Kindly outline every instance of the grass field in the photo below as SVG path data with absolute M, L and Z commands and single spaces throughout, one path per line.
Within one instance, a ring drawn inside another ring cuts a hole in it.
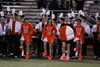
M 61 61 L 58 59 L 50 60 L 38 58 L 34 58 L 28 59 L 20 58 L 16 59 L 12 58 L 0 58 L 0 67 L 100 67 L 100 60 L 89 59 L 88 57 L 88 59 L 84 59 L 80 61 L 77 60 L 79 59 L 71 59 L 70 62 L 62 61 Z

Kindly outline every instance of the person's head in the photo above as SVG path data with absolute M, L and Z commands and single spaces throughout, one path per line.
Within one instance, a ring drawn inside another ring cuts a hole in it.
M 73 24 L 74 24 L 75 20 L 73 17 L 71 18 L 70 19 L 70 23 Z
M 77 19 L 77 25 L 81 25 L 81 19 Z
M 83 23 L 84 22 L 86 22 L 86 17 L 84 15 L 82 18 Z
M 13 21 L 16 21 L 16 17 L 12 17 Z
M 47 18 L 42 18 L 41 21 L 42 23 L 47 22 Z
M 97 24 L 100 24 L 100 17 L 98 17 L 96 21 Z
M 63 24 L 64 24 L 65 19 L 64 18 L 60 18 L 60 23 Z
M 53 19 L 52 22 L 54 24 L 56 24 L 56 19 Z
M 24 23 L 27 23 L 28 21 L 28 19 L 26 18 L 24 18 Z
M 52 19 L 50 18 L 48 18 L 47 22 L 48 24 L 52 24 Z
M 98 3 L 98 1 L 94 1 L 94 5 L 97 5 Z
M 3 17 L 1 20 L 1 24 L 4 24 L 5 22 Z
M 67 14 L 65 17 L 65 22 L 68 22 L 69 20 L 69 18 Z
M 13 21 L 16 21 L 17 19 L 17 14 L 13 14 L 13 18 L 12 16 Z

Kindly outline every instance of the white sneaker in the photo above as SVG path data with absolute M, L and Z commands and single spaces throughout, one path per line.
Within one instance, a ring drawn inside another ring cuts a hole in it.
M 75 55 L 75 57 L 78 57 L 78 52 L 76 52 Z

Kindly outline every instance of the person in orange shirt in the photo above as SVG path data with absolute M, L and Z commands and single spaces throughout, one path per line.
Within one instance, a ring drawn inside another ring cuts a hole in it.
M 20 44 L 20 48 L 22 51 L 24 47 L 23 46 L 24 40 L 26 44 L 26 54 L 25 58 L 29 58 L 30 57 L 29 54 L 29 45 L 32 41 L 31 31 L 34 32 L 35 31 L 32 26 L 27 20 L 25 17 L 24 22 L 21 26 L 21 35 Z
M 66 61 L 70 61 L 70 51 L 71 43 L 73 42 L 74 36 L 74 31 L 71 26 L 67 25 L 69 24 L 64 24 L 64 18 L 63 18 L 59 21 L 62 23 L 61 27 L 59 31 L 60 32 L 59 37 L 59 38 L 62 42 L 62 53 L 63 53 L 61 57 L 60 56 L 60 60 Z M 67 47 L 67 52 L 65 48 Z
M 75 32 L 74 38 L 74 42 L 76 42 L 76 48 L 74 50 L 76 53 L 76 57 L 78 54 L 78 50 L 79 52 L 79 60 L 81 60 L 83 58 L 82 53 L 82 45 L 84 42 L 83 35 L 85 34 L 85 30 L 83 26 L 81 24 L 81 20 L 79 19 L 77 19 L 77 24 L 74 28 Z M 79 51 L 78 49 L 79 47 Z
M 49 18 L 47 21 L 47 23 L 44 27 L 43 29 L 42 38 L 41 38 L 44 42 L 44 52 L 41 54 L 46 55 L 47 55 L 47 50 L 46 49 L 47 41 L 49 44 L 49 54 L 48 59 L 51 59 L 49 60 L 53 59 L 52 54 L 52 45 L 55 41 L 55 37 L 57 30 L 55 25 L 53 23 L 52 25 L 52 20 Z

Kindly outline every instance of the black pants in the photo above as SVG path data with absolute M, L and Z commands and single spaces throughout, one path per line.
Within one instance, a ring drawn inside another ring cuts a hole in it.
M 39 57 L 42 53 L 43 51 L 43 41 L 41 39 L 41 34 L 38 39 L 37 48 L 37 52 Z
M 58 55 L 61 56 L 62 54 L 62 41 L 58 39 L 58 45 L 57 43 L 58 47 Z
M 7 41 L 6 37 L 7 39 L 6 35 L 2 35 L 1 37 L 0 35 L 0 41 L 1 39 L 0 44 L 0 53 L 2 53 L 4 55 L 8 54 L 7 53 Z
M 75 56 L 75 52 L 74 51 L 75 45 L 76 43 L 72 41 L 74 40 L 72 40 L 70 48 L 70 57 Z
M 85 41 L 83 45 L 82 46 L 82 55 L 85 56 L 87 55 L 87 45 L 89 45 L 89 38 L 84 38 Z
M 98 40 L 98 33 L 94 33 L 93 43 L 94 41 L 93 46 L 94 55 L 98 57 L 100 57 L 100 42 Z
M 9 43 L 10 41 L 9 47 L 9 51 L 10 53 L 14 53 L 14 56 L 18 56 L 22 53 L 21 52 L 19 48 L 20 44 L 20 35 L 10 35 L 10 39 Z

